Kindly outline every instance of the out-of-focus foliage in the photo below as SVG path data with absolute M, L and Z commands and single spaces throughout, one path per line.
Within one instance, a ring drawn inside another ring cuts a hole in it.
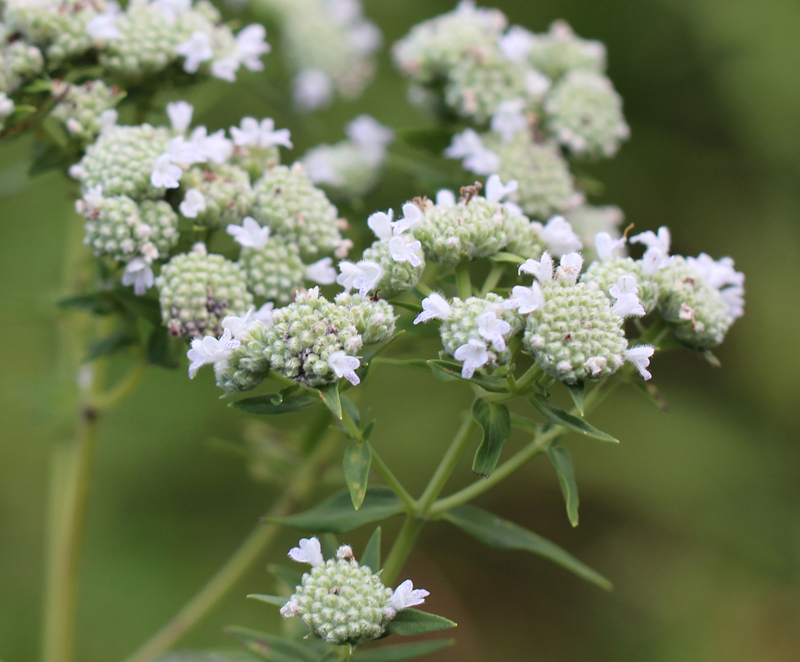
M 712 245 L 716 257 L 730 253 L 747 276 L 747 315 L 735 326 L 719 354 L 722 370 L 689 356 L 652 369 L 672 412 L 666 417 L 631 391 L 591 421 L 623 441 L 619 447 L 566 438 L 582 493 L 580 527 L 571 529 L 553 466 L 543 458 L 478 503 L 565 546 L 617 585 L 610 596 L 552 565 L 522 553 L 487 550 L 446 523 L 428 528 L 406 571 L 434 594 L 429 607 L 459 622 L 457 644 L 429 659 L 474 662 L 490 658 L 546 662 L 790 662 L 800 658 L 800 425 L 796 411 L 800 388 L 800 305 L 800 131 L 800 40 L 800 6 L 790 0 L 551 0 L 535 3 L 509 0 L 495 2 L 514 22 L 542 32 L 556 17 L 568 20 L 580 35 L 607 43 L 612 77 L 623 98 L 633 136 L 615 159 L 585 169 L 607 185 L 597 203 L 619 205 L 639 231 L 669 224 L 677 251 L 690 255 Z M 190 386 L 183 372 L 152 371 L 134 400 L 108 418 L 102 432 L 85 562 L 79 658 L 88 662 L 120 659 L 159 627 L 231 552 L 268 505 L 275 488 L 252 480 L 245 462 L 218 441 L 241 439 L 248 415 L 221 407 L 209 373 Z M 60 435 L 55 354 L 59 339 L 55 315 L 81 314 L 56 310 L 64 250 L 73 218 L 66 186 L 53 173 L 25 182 L 28 143 L 4 143 L 0 157 L 0 314 L 5 341 L 0 402 L 0 658 L 27 661 L 37 654 L 48 458 Z M 279 55 L 267 58 L 267 74 L 243 73 L 235 90 L 213 80 L 192 93 L 197 119 L 213 129 L 236 124 L 242 115 L 269 116 L 293 131 L 296 159 L 311 145 L 338 140 L 344 123 L 363 111 L 398 129 L 423 127 L 426 121 L 405 103 L 405 86 L 383 53 L 378 78 L 359 103 L 339 103 L 318 116 L 296 117 L 282 85 Z M 392 400 L 361 396 L 380 422 L 370 440 L 407 483 L 418 490 L 455 427 L 468 390 L 417 371 L 382 367 L 372 373 L 374 392 L 392 393 Z M 261 568 L 184 643 L 191 649 L 235 647 L 221 627 L 234 623 L 263 630 L 278 624 L 244 594 L 273 592 L 274 580 Z M 440 0 L 366 1 L 366 9 L 392 43 L 413 24 L 452 7 Z M 351 221 L 432 190 L 391 162 L 387 179 Z M 296 534 L 288 530 L 275 549 L 288 548 Z M 287 415 L 279 424 L 289 429 L 301 414 Z M 456 480 L 471 481 L 467 459 Z M 357 532 L 349 542 L 363 545 L 369 532 Z

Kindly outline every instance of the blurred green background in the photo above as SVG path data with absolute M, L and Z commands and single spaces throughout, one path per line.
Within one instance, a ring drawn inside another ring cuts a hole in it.
M 570 529 L 553 469 L 540 458 L 478 503 L 551 538 L 612 579 L 617 589 L 609 595 L 534 556 L 490 551 L 443 523 L 427 528 L 405 573 L 432 592 L 428 607 L 459 622 L 456 647 L 430 658 L 445 661 L 630 662 L 796 662 L 800 657 L 800 342 L 800 275 L 800 4 L 793 0 L 507 0 L 495 3 L 515 22 L 540 32 L 555 18 L 565 18 L 584 37 L 601 39 L 609 48 L 610 74 L 624 99 L 633 138 L 615 159 L 589 169 L 607 188 L 597 201 L 618 204 L 639 230 L 672 227 L 676 253 L 731 255 L 747 276 L 747 311 L 718 353 L 724 366 L 718 370 L 686 352 L 655 359 L 653 373 L 672 410 L 666 417 L 632 392 L 620 391 L 591 421 L 623 440 L 619 447 L 569 438 L 581 492 L 581 526 Z M 238 440 L 249 417 L 220 403 L 209 372 L 191 383 L 181 371 L 152 370 L 138 394 L 103 424 L 89 523 L 80 615 L 80 662 L 119 660 L 155 631 L 217 568 L 266 509 L 275 490 L 251 481 L 242 461 L 209 443 L 210 438 Z M 0 318 L 4 335 L 0 390 L 0 659 L 23 662 L 37 658 L 49 457 L 57 439 L 52 402 L 57 300 L 67 226 L 74 222 L 68 190 L 55 173 L 24 183 L 23 174 L 30 145 L 19 140 L 0 151 Z M 468 391 L 421 373 L 381 368 L 361 395 L 379 419 L 373 441 L 405 482 L 420 491 L 457 424 L 457 411 L 468 403 Z M 312 143 L 341 139 L 343 122 L 364 111 L 395 127 L 419 127 L 426 122 L 405 102 L 405 87 L 384 53 L 378 78 L 359 103 L 342 102 L 309 120 L 288 113 L 258 74 L 247 74 L 235 87 L 209 82 L 187 96 L 199 107 L 196 119 L 215 129 L 237 122 L 240 115 L 272 116 L 293 130 L 297 157 Z M 231 623 L 260 628 L 277 627 L 277 611 L 244 599 L 245 594 L 275 589 L 262 566 L 183 642 L 186 647 L 233 647 L 221 629 Z M 449 9 L 453 3 L 436 0 L 367 0 L 366 8 L 392 42 L 418 21 Z M 408 177 L 390 171 L 385 184 L 366 204 L 364 212 L 399 204 L 419 191 Z M 299 535 L 286 530 L 270 558 L 279 561 Z M 280 76 L 280 58 L 269 57 L 267 76 Z M 472 481 L 465 463 L 452 483 Z M 359 530 L 348 540 L 362 546 L 368 532 Z

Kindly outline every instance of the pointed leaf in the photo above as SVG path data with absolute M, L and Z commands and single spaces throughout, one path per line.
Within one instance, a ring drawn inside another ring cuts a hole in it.
M 563 426 L 575 431 L 583 435 L 595 438 L 602 441 L 615 443 L 619 443 L 617 439 L 607 434 L 592 426 L 583 419 L 575 416 L 558 407 L 540 395 L 533 395 L 529 401 L 545 419 L 554 424 Z
M 88 311 L 98 315 L 105 315 L 115 312 L 117 309 L 112 299 L 107 292 L 95 292 L 95 293 L 68 298 L 58 301 L 57 305 L 62 308 L 70 308 Z
M 310 648 L 290 640 L 236 626 L 224 628 L 225 633 L 239 641 L 248 651 L 258 654 L 269 662 L 316 662 L 318 656 Z
M 250 594 L 245 597 L 262 602 L 263 602 L 280 607 L 282 607 L 288 602 L 289 598 L 285 597 L 268 595 L 262 594 Z
M 318 389 L 319 394 L 325 404 L 328 408 L 338 420 L 342 420 L 343 416 L 342 407 L 339 391 L 339 386 L 338 381 L 336 383 Z
M 372 453 L 370 447 L 367 443 L 363 443 L 359 446 L 353 446 L 346 449 L 343 462 L 345 479 L 349 489 L 353 505 L 356 510 L 360 508 L 364 500 L 366 494 L 368 479 L 372 458 Z
M 130 290 L 123 288 L 118 288 L 112 291 L 113 296 L 119 301 L 122 306 L 135 316 L 141 316 L 153 325 L 162 325 L 162 318 L 159 300 L 144 296 L 138 296 Z
M 365 524 L 383 520 L 403 512 L 403 505 L 391 489 L 381 486 L 368 488 L 361 507 L 357 512 L 353 507 L 349 490 L 341 491 L 309 510 L 295 515 L 269 520 L 296 528 L 318 532 L 330 532 L 339 533 L 353 530 Z
M 409 644 L 386 646 L 366 651 L 358 652 L 350 658 L 355 662 L 397 662 L 412 659 L 433 653 L 445 648 L 453 645 L 455 640 L 449 638 L 448 640 L 430 641 Z
M 576 385 L 564 384 L 570 394 L 570 395 L 582 418 L 584 416 L 585 408 L 585 386 L 584 382 Z
M 499 459 L 503 446 L 510 436 L 511 426 L 509 410 L 505 405 L 488 402 L 482 398 L 478 398 L 473 405 L 473 417 L 483 430 L 483 438 L 474 458 L 472 471 L 481 476 L 488 478 L 494 470 Z
M 331 533 L 325 533 L 320 537 L 321 548 L 322 554 L 325 559 L 335 558 L 337 550 L 339 549 L 339 542 L 335 535 Z
M 579 501 L 577 485 L 575 479 L 573 463 L 570 455 L 567 449 L 561 446 L 548 448 L 548 457 L 556 470 L 561 488 L 566 504 L 568 519 L 573 527 L 578 526 L 578 511 Z
M 360 561 L 360 565 L 369 567 L 376 574 L 381 568 L 381 544 L 382 528 L 378 526 L 370 538 L 364 550 L 362 557 Z
M 505 263 L 524 264 L 526 260 L 519 256 L 511 253 L 505 252 L 499 252 L 492 255 L 488 258 L 491 262 Z
M 386 631 L 389 634 L 394 634 L 402 636 L 412 636 L 457 627 L 457 624 L 443 617 L 414 609 L 405 609 L 397 614 L 394 619 L 387 624 Z
M 343 409 L 359 429 L 361 427 L 360 414 L 358 409 L 354 403 L 345 395 L 341 395 L 340 398 Z
M 486 391 L 498 393 L 509 393 L 508 385 L 505 379 L 499 377 L 483 375 L 477 372 L 470 380 L 463 380 L 461 374 L 462 368 L 461 364 L 455 362 L 443 360 L 430 360 L 426 362 L 435 369 L 442 372 L 452 378 L 477 384 Z
M 113 354 L 135 343 L 136 341 L 130 329 L 120 329 L 115 331 L 105 338 L 101 339 L 90 344 L 86 360 L 91 361 L 101 357 Z
M 526 551 L 546 558 L 560 565 L 586 580 L 606 590 L 612 590 L 612 585 L 608 580 L 558 546 L 544 538 L 515 524 L 474 506 L 465 505 L 456 508 L 446 514 L 444 518 L 490 547 L 498 549 Z
M 319 396 L 311 391 L 298 389 L 293 386 L 280 392 L 240 400 L 230 404 L 235 408 L 254 414 L 265 415 L 275 415 L 299 411 L 311 408 L 320 404 Z
M 712 367 L 717 368 L 722 367 L 721 361 L 709 350 L 701 350 L 701 355 Z

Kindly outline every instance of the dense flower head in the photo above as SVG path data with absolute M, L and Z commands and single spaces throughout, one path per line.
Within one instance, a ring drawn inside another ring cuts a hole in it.
M 109 86 L 101 80 L 92 80 L 78 86 L 65 83 L 54 83 L 52 91 L 54 97 L 59 100 L 50 115 L 61 122 L 70 138 L 82 145 L 92 142 L 101 132 L 115 126 L 117 113 L 114 107 L 121 98 L 121 89 Z
M 376 287 L 382 297 L 388 297 L 412 289 L 420 280 L 425 268 L 425 257 L 423 253 L 421 243 L 411 233 L 407 232 L 387 238 L 378 239 L 363 252 L 363 259 L 377 263 L 382 268 L 382 275 Z
M 606 50 L 604 45 L 598 41 L 583 39 L 577 36 L 566 21 L 558 20 L 551 25 L 548 33 L 540 34 L 530 34 L 526 44 L 522 46 L 528 61 L 535 67 L 554 80 L 573 70 L 583 70 L 601 73 L 606 69 Z M 515 28 L 520 31 L 524 28 Z
M 184 193 L 184 202 L 180 208 L 182 215 L 191 219 L 195 225 L 215 228 L 225 226 L 231 223 L 240 223 L 244 217 L 248 215 L 255 201 L 255 194 L 252 188 L 249 175 L 244 169 L 232 164 L 221 164 L 208 163 L 204 165 L 192 167 L 181 176 L 181 188 Z

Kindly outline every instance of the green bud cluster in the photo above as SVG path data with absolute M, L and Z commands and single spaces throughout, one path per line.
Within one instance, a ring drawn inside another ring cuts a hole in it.
M 300 164 L 296 163 L 293 167 L 277 166 L 269 171 L 253 185 L 256 198 L 252 211 L 253 216 L 261 225 L 270 227 L 274 235 L 281 235 L 296 244 L 304 258 L 312 258 L 320 254 L 330 253 L 342 239 L 339 230 L 337 209 L 328 199 L 323 191 L 313 185 Z
M 334 298 L 335 304 L 349 311 L 356 329 L 361 336 L 365 345 L 385 342 L 391 339 L 395 332 L 395 324 L 397 317 L 392 306 L 384 299 L 378 299 L 364 298 L 356 294 L 341 293 Z
M 182 190 L 196 189 L 204 195 L 206 208 L 191 220 L 196 225 L 214 228 L 224 227 L 229 224 L 239 224 L 248 215 L 256 197 L 251 185 L 249 174 L 239 166 L 229 164 L 194 166 L 184 174 L 181 180 Z
M 409 261 L 397 261 L 392 257 L 389 247 L 390 239 L 379 239 L 364 251 L 362 259 L 378 263 L 384 271 L 383 276 L 375 289 L 380 290 L 381 297 L 390 297 L 414 288 L 420 280 L 425 269 L 425 256 L 421 248 L 414 253 L 422 263 L 418 266 L 413 266 Z M 407 245 L 417 240 L 411 233 L 405 233 L 401 236 Z
M 267 148 L 259 148 L 251 146 L 245 147 L 237 146 L 234 150 L 230 163 L 246 171 L 250 177 L 251 181 L 255 181 L 261 177 L 266 172 L 280 164 L 281 160 L 279 146 L 271 146 Z
M 248 288 L 255 295 L 265 300 L 280 303 L 290 302 L 296 291 L 302 287 L 305 279 L 305 268 L 296 245 L 280 236 L 274 236 L 261 248 L 242 247 L 239 264 L 246 275 Z
M 314 182 L 317 169 L 321 163 L 324 169 L 319 174 L 320 179 L 317 183 L 327 190 L 344 198 L 358 198 L 367 194 L 376 186 L 380 173 L 380 167 L 376 167 L 375 160 L 368 157 L 365 151 L 347 139 L 333 145 L 322 144 L 314 148 L 305 154 L 302 161 L 304 168 Z
M 509 216 L 508 222 L 510 241 L 504 250 L 510 253 L 527 258 L 534 258 L 538 259 L 547 248 L 541 236 L 542 224 L 530 221 L 526 216 L 512 213 Z
M 616 285 L 620 277 L 630 275 L 635 278 L 638 289 L 637 295 L 646 313 L 651 313 L 659 302 L 660 288 L 656 278 L 648 276 L 643 273 L 641 261 L 636 261 L 629 257 L 616 257 L 610 260 L 593 262 L 581 278 L 582 282 L 595 283 L 598 289 L 608 295 L 610 288 Z
M 24 81 L 40 72 L 44 65 L 44 59 L 40 50 L 35 46 L 22 41 L 16 41 L 6 44 L 0 29 L 0 92 L 13 93 Z
M 119 89 L 115 87 L 110 87 L 101 80 L 92 80 L 79 86 L 62 83 L 53 85 L 53 95 L 60 99 L 50 115 L 63 124 L 71 138 L 84 146 L 93 141 L 101 131 L 103 125 L 102 116 L 103 112 L 114 108 L 122 97 Z
M 564 20 L 558 20 L 552 24 L 548 33 L 540 34 L 531 34 L 532 38 L 527 60 L 537 69 L 554 80 L 573 70 L 584 70 L 602 73 L 606 70 L 606 48 L 601 42 L 592 40 L 585 40 L 575 35 L 570 26 Z
M 163 321 L 172 335 L 187 338 L 200 337 L 204 335 L 222 335 L 221 323 L 223 318 L 229 315 L 241 316 L 253 305 L 253 297 L 247 290 L 245 274 L 238 265 L 227 260 L 221 255 L 208 254 L 205 245 L 197 243 L 191 252 L 177 255 L 164 265 L 155 283 L 158 288 Z

